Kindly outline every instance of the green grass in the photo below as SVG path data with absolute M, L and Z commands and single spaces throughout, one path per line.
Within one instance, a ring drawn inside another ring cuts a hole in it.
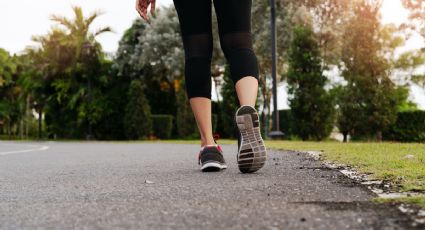
M 416 205 L 420 207 L 425 208 L 425 194 L 423 197 L 422 195 L 420 196 L 405 197 L 399 198 L 377 198 L 371 199 L 375 202 L 382 203 L 397 203 L 395 204 L 403 203 L 407 203 Z
M 322 151 L 324 159 L 332 162 L 336 162 L 348 165 L 356 168 L 359 172 L 369 174 L 376 179 L 387 180 L 399 186 L 401 191 L 425 191 L 425 144 L 384 143 L 350 143 L 328 142 L 299 142 L 277 141 L 266 141 L 266 145 L 271 148 L 291 150 L 301 150 Z M 414 155 L 412 159 L 405 158 L 406 155 Z
M 358 172 L 370 174 L 370 177 L 377 179 L 386 180 L 398 186 L 399 191 L 414 191 L 425 192 L 425 144 L 397 143 L 350 143 L 328 142 L 307 142 L 273 141 L 266 141 L 266 145 L 271 148 L 288 150 L 321 151 L 324 159 L 328 161 L 345 164 L 354 167 Z M 387 199 L 388 198 L 378 198 L 373 200 L 378 202 L 407 203 L 420 206 L 425 209 L 425 195 L 423 196 L 408 197 Z M 412 159 L 405 158 L 406 155 L 414 155 Z
M 284 150 L 317 151 L 321 151 L 324 159 L 331 162 L 340 163 L 353 167 L 358 171 L 362 173 L 370 174 L 370 177 L 375 179 L 386 180 L 396 185 L 399 191 L 414 191 L 425 192 L 425 144 L 389 143 L 357 143 L 323 142 L 280 141 L 270 140 L 266 140 L 266 146 L 269 148 Z M 425 195 L 418 197 L 411 197 L 392 199 L 387 200 L 391 202 L 396 201 L 417 204 L 425 208 Z M 169 140 L 163 142 L 200 144 L 200 141 L 191 141 Z M 237 140 L 228 140 L 220 139 L 219 144 L 236 144 Z M 414 155 L 412 159 L 405 158 L 406 155 Z

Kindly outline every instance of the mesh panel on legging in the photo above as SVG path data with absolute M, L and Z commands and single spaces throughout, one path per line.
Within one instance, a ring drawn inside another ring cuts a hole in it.
M 183 35 L 183 41 L 185 52 L 185 86 L 187 94 L 189 99 L 193 97 L 205 97 L 211 99 L 211 62 L 213 45 L 212 38 L 212 34 L 193 34 L 189 35 Z
M 251 34 L 248 30 L 247 32 L 235 32 L 220 34 L 220 43 L 224 54 L 229 64 L 232 79 L 234 84 L 243 77 L 250 76 L 255 77 L 258 81 L 259 75 L 259 70 L 258 61 L 253 49 Z

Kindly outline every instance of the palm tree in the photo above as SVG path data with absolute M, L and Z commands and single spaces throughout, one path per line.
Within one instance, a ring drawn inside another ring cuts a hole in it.
M 34 36 L 33 40 L 39 43 L 42 47 L 31 53 L 37 57 L 38 62 L 35 66 L 40 70 L 35 76 L 42 84 L 38 86 L 38 110 L 41 118 L 41 114 L 45 106 L 49 106 L 49 101 L 53 103 L 56 107 L 50 111 L 60 115 L 70 111 L 78 116 L 80 120 L 89 120 L 89 126 L 93 121 L 90 112 L 78 110 L 90 108 L 90 106 L 82 106 L 82 104 L 89 103 L 90 95 L 91 81 L 98 82 L 101 80 L 92 77 L 99 75 L 98 68 L 104 57 L 101 51 L 101 45 L 96 41 L 96 37 L 107 32 L 112 32 L 111 27 L 102 27 L 92 32 L 91 27 L 95 19 L 99 17 L 102 13 L 98 11 L 92 13 L 85 18 L 81 7 L 73 6 L 74 18 L 70 19 L 59 15 L 53 15 L 49 18 L 58 25 L 50 31 L 47 35 L 41 36 Z M 61 106 L 61 111 L 57 111 L 57 105 Z M 58 125 L 59 130 L 65 128 Z

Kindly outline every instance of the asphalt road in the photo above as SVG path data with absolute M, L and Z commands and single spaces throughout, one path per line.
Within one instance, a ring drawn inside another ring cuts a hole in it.
M 365 188 L 356 184 L 337 171 L 326 169 L 319 162 L 309 159 L 304 153 L 268 151 L 269 155 L 265 168 L 253 174 L 240 174 L 236 165 L 236 145 L 223 145 L 224 154 L 229 166 L 225 171 L 212 173 L 201 173 L 197 164 L 198 145 L 150 143 L 72 142 L 36 142 L 32 143 L 0 142 L 0 229 L 413 229 L 410 219 L 391 205 L 375 204 L 368 201 L 374 195 Z

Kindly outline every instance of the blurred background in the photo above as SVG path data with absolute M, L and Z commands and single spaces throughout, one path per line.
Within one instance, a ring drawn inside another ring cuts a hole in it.
M 177 15 L 171 0 L 158 0 L 156 14 L 150 25 L 140 19 L 135 9 L 135 1 L 40 0 L 36 1 L 21 0 L 0 2 L 0 139 L 85 139 L 108 140 L 163 139 L 199 139 L 198 130 L 184 91 L 184 55 Z M 288 140 L 351 140 L 425 142 L 425 0 L 276 0 L 278 108 L 281 129 Z M 257 106 L 261 114 L 264 138 L 271 131 L 273 107 L 272 94 L 270 4 L 269 0 L 255 0 L 252 9 L 252 29 L 255 50 L 260 64 L 260 86 Z M 213 14 L 214 48 L 212 68 L 213 96 L 213 131 L 224 138 L 235 138 L 233 115 L 237 108 L 237 100 L 226 61 L 220 49 L 215 14 Z

